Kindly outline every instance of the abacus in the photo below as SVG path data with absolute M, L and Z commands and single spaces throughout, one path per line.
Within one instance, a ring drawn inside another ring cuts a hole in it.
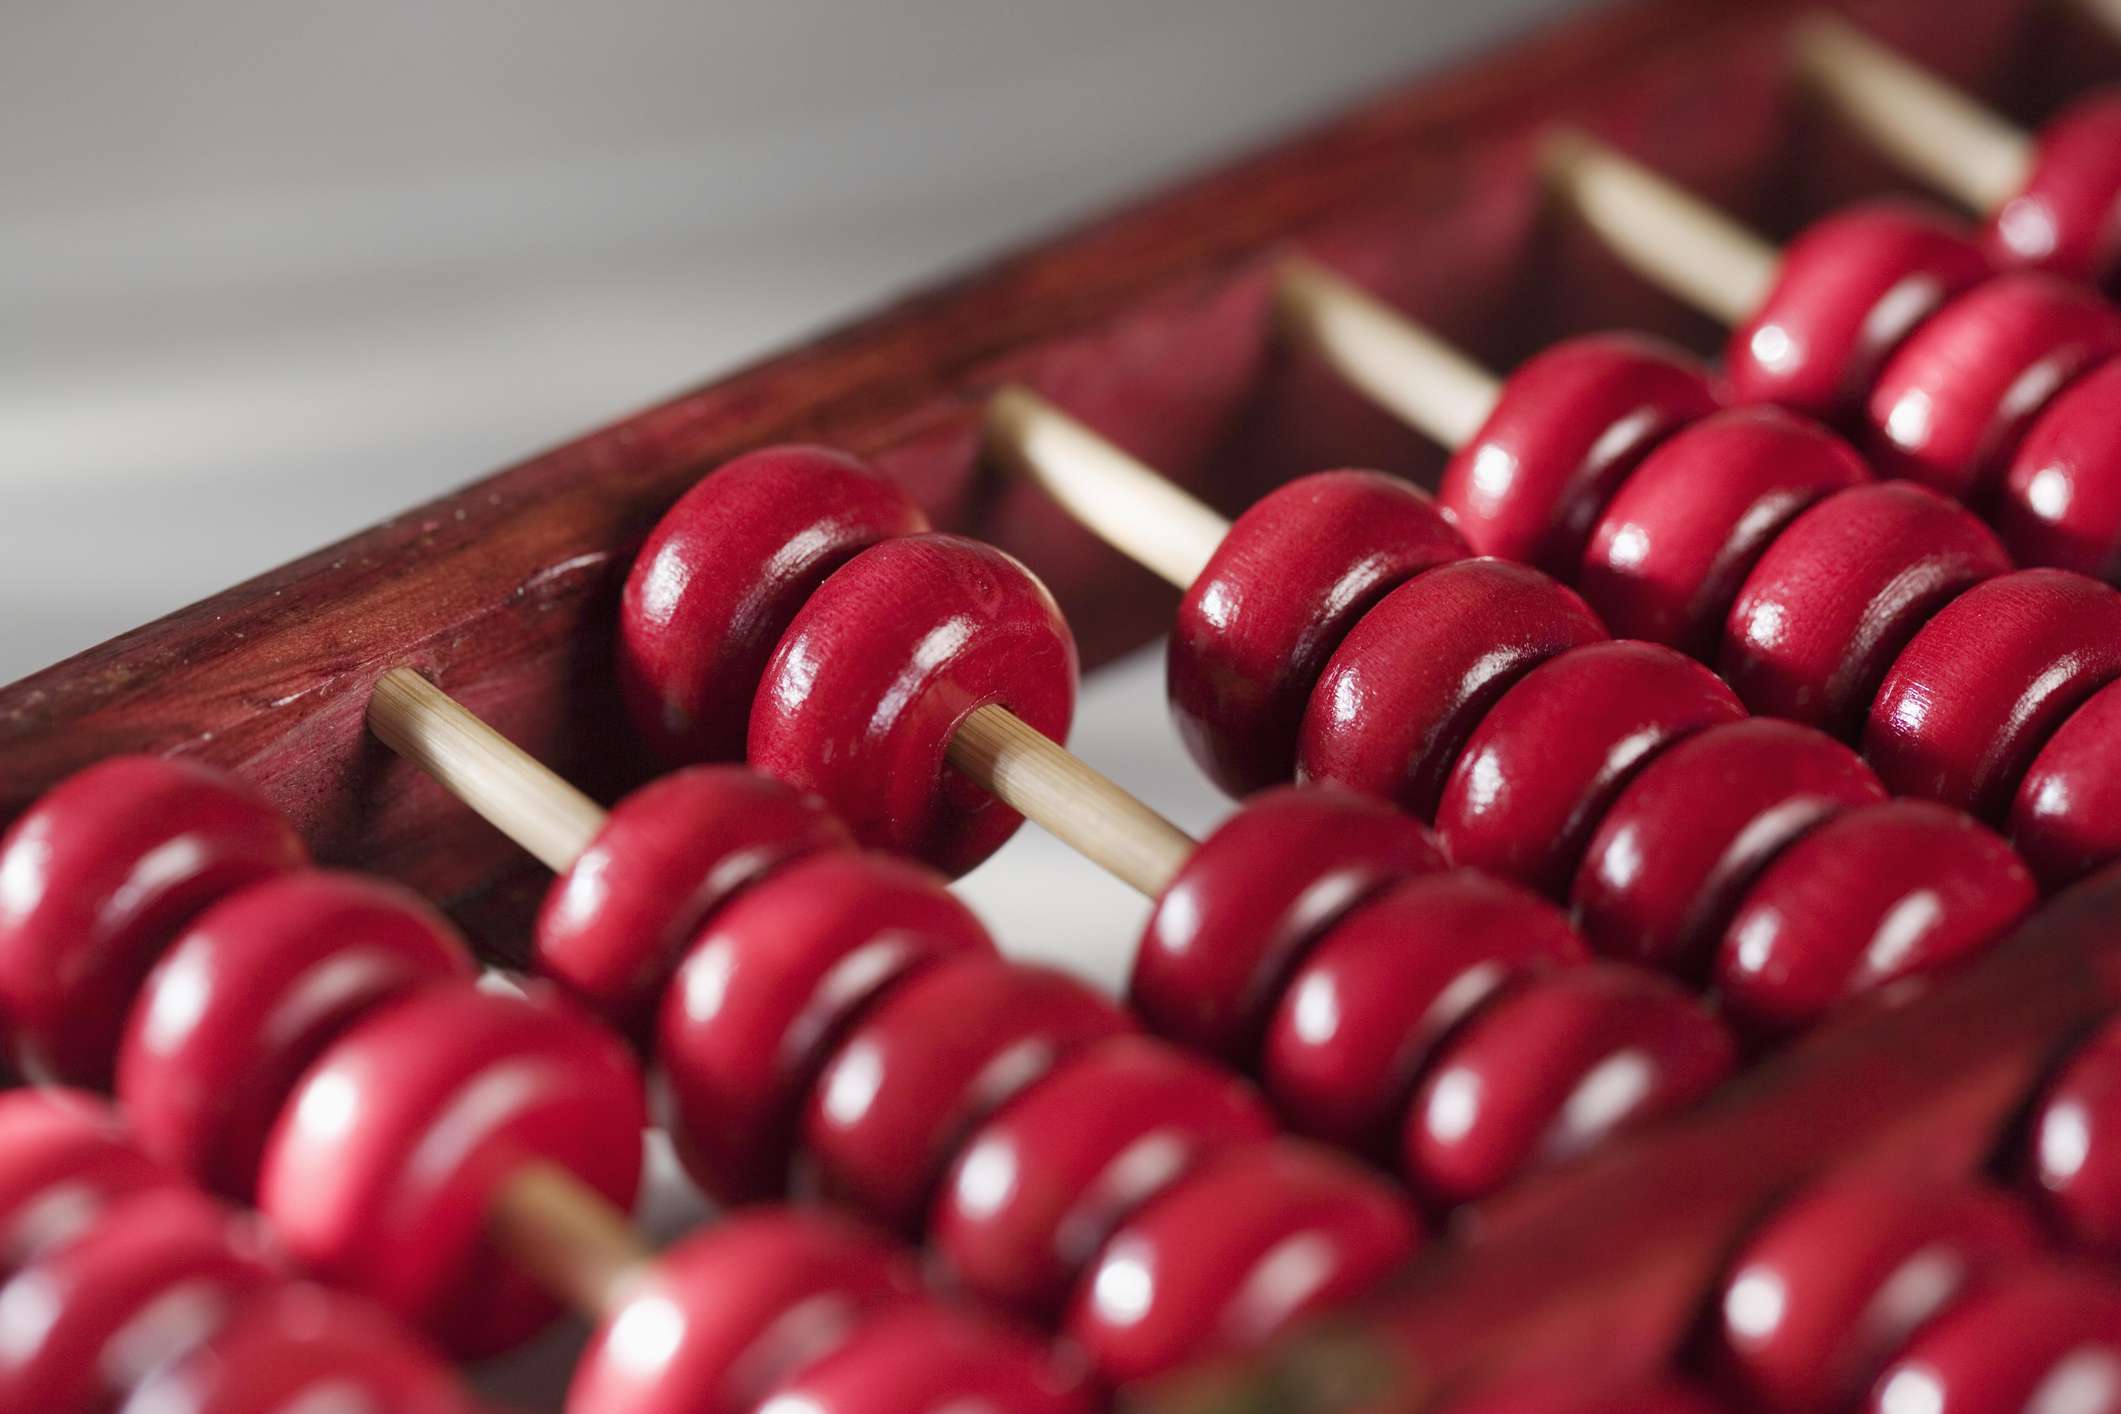
M 2090 86 L 2121 71 L 2111 5 L 1875 0 L 1830 19 L 1797 4 L 1637 0 L 1381 97 L 1288 142 L 513 469 L 0 691 L 0 1031 L 24 1084 L 0 1095 L 0 1408 L 266 1411 L 329 1395 L 436 1414 L 475 1406 L 449 1362 L 507 1349 L 570 1308 L 595 1330 L 563 1397 L 569 1410 L 1474 1411 L 2121 1410 L 2121 309 L 2121 125 Z M 1125 997 L 1008 956 L 948 886 L 1029 822 L 1151 900 Z M 1233 801 L 1198 841 L 1066 746 L 1077 672 L 1166 633 L 1174 741 Z M 658 1253 L 627 1220 L 651 1111 L 718 1216 Z M 1986 223 L 1908 197 L 1901 167 Z

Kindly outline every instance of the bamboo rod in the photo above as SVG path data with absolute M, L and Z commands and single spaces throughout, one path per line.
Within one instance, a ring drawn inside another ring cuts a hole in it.
M 500 1186 L 486 1217 L 488 1236 L 548 1291 L 566 1301 L 576 1311 L 593 1316 L 615 1307 L 636 1274 L 653 1257 L 620 1210 L 569 1172 L 550 1163 L 538 1162 L 516 1169 Z

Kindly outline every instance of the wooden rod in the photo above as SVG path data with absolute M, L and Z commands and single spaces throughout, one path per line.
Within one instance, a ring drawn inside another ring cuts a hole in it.
M 1002 465 L 1040 485 L 1080 523 L 1125 555 L 1181 589 L 1192 585 L 1229 529 L 1227 520 L 1138 460 L 1028 388 L 1013 386 L 1000 389 L 988 403 L 986 429 L 989 450 Z
M 501 1185 L 485 1218 L 490 1238 L 552 1294 L 565 1300 L 575 1311 L 592 1316 L 611 1310 L 652 1255 L 620 1210 L 565 1169 L 541 1161 L 516 1169 Z
M 1542 160 L 1551 185 L 1629 268 L 1728 326 L 1735 326 L 1754 314 L 1769 293 L 1780 257 L 1775 247 L 1720 211 L 1652 171 L 1577 129 L 1559 129 L 1546 140 Z
M 2024 132 L 1963 92 L 1838 18 L 1819 14 L 1799 26 L 1793 43 L 1799 73 L 1882 152 L 1920 179 L 1984 215 L 1998 210 L 2024 187 L 2032 164 L 2032 143 Z
M 1277 312 L 1284 328 L 1297 343 L 1319 355 L 1345 379 L 1388 412 L 1441 445 L 1455 450 L 1475 436 L 1499 397 L 1500 383 L 1490 372 L 1443 339 L 1324 266 L 1298 256 L 1283 264 L 1277 288 Z
M 991 704 L 976 709 L 960 724 L 947 749 L 948 762 L 998 798 L 1140 892 L 1151 897 L 1159 895 L 1196 847 L 1195 841 L 1147 805 L 1003 707 Z
M 480 815 L 554 871 L 565 871 L 583 852 L 606 821 L 606 812 L 586 795 L 510 741 L 417 672 L 403 667 L 386 671 L 373 688 L 366 711 L 368 727 L 386 745 L 427 772 Z

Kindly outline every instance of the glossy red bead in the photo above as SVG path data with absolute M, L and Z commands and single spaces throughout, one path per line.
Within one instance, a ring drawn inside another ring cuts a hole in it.
M 2070 1242 L 2103 1256 L 2121 1255 L 2121 1023 L 2109 1021 L 2069 1055 L 2039 1101 L 2026 1130 L 2024 1171 L 2029 1186 Z
M 198 913 L 230 892 L 306 863 L 306 849 L 290 824 L 264 800 L 230 777 L 189 763 L 139 756 L 116 757 L 79 772 L 47 792 L 0 837 L 0 1009 L 15 1065 L 31 1078 L 105 1088 L 124 1018 L 142 978 L 162 951 Z
M 768 666 L 749 724 L 749 755 L 754 766 L 824 798 L 866 845 L 919 856 L 955 877 L 993 853 L 1021 823 L 1020 816 L 946 764 L 946 750 L 960 721 L 979 705 L 998 703 L 1048 737 L 1065 741 L 1073 711 L 1077 664 L 1072 636 L 1049 592 L 1021 564 L 994 548 L 955 536 L 924 535 L 883 542 L 856 556 L 818 588 L 791 623 Z
M 1092 1042 L 1132 1029 L 1132 1019 L 1110 1000 L 1069 974 L 985 956 L 969 956 L 938 962 L 887 994 L 849 1031 L 820 1074 L 803 1116 L 803 1150 L 824 1189 L 888 1224 L 909 1229 L 918 1224 L 956 1146 L 978 1121 Z
M 2065 571 L 2034 569 L 2001 576 L 1969 590 L 1937 613 L 1896 657 L 1870 709 L 1863 738 L 1863 753 L 1893 792 L 1936 799 L 1999 821 L 2039 749 L 2070 713 L 2121 672 L 2121 590 Z
M 1975 1284 L 2030 1257 L 2039 1247 L 2038 1229 L 2023 1205 L 1997 1191 L 1891 1175 L 1857 1174 L 1821 1182 L 1772 1214 L 1730 1260 L 1713 1299 L 1703 1341 L 1704 1363 L 1722 1387 L 1762 1414 L 1831 1414 L 1857 1399 L 1912 1333 Z
M 1539 977 L 1486 1005 L 1434 1058 L 1408 1112 L 1402 1147 L 1402 1169 L 1417 1192 L 1444 1206 L 1493 1194 L 1534 1167 L 1575 1157 L 1622 1130 L 1683 1109 L 1721 1083 L 1736 1064 L 1736 1046 L 1729 1032 L 1696 998 L 1655 974 L 1610 963 L 1595 963 Z
M 1755 713 L 1803 722 L 1844 738 L 1854 738 L 1893 659 L 1922 625 L 1964 590 L 2013 568 L 1996 535 L 1965 508 L 1919 486 L 1901 483 L 1860 487 L 1834 494 L 1798 517 L 1768 548 L 1747 578 L 1726 620 L 1719 671 Z
M 1349 908 L 1394 881 L 1444 868 L 1443 852 L 1423 825 L 1381 802 L 1317 787 L 1289 787 L 1262 793 L 1245 803 L 1202 842 L 1159 896 L 1135 954 L 1128 1001 L 1153 1030 L 1235 1063 L 1249 1062 L 1284 979 L 1312 942 Z
M 2007 834 L 2045 888 L 2058 889 L 2121 857 L 2121 681 L 2094 692 L 2047 740 L 2020 783 L 2007 818 Z
M 2037 900 L 2036 886 L 2024 864 L 2001 838 L 1960 812 L 1926 801 L 1896 800 L 1852 809 L 1821 825 L 1781 853 L 1750 886 L 1724 934 L 1715 963 L 1715 979 L 1728 1012 L 1771 1032 L 1805 1026 L 1847 999 L 1904 977 L 1930 972 L 1990 946 L 2031 910 Z
M 1845 442 L 1819 425 L 1770 408 L 1744 408 L 1716 414 L 1679 431 L 1647 457 L 1614 498 L 1594 530 L 1576 585 L 1613 635 L 1672 645 L 1695 657 L 1712 658 L 1727 613 L 1745 577 L 1774 538 L 1802 511 L 1832 493 L 1871 481 L 1870 471 Z
M 747 890 L 718 912 L 688 952 L 662 1005 L 655 1052 L 669 1094 L 668 1130 L 689 1173 L 717 1202 L 732 1203 L 766 1198 L 784 1189 L 804 1097 L 854 1017 L 890 987 L 941 958 L 994 955 L 994 946 L 978 920 L 927 867 L 872 852 L 834 851 L 792 864 Z
M 1640 335 L 1598 334 L 1563 341 L 1526 362 L 1504 382 L 1496 404 L 1471 440 L 1455 450 L 1440 483 L 1439 499 L 1477 553 L 1533 564 L 1564 577 L 1572 576 L 1593 524 L 1614 492 L 1650 448 L 1685 424 L 1714 412 L 1719 404 L 1703 368 L 1677 347 Z
M 109 1409 L 132 1386 L 212 1335 L 244 1300 L 276 1281 L 252 1232 L 230 1212 L 195 1192 L 171 1189 L 138 1194 L 115 1206 L 79 1238 L 48 1253 L 0 1285 L 0 1408 L 42 1414 L 76 1414 Z
M 140 1151 L 109 1104 L 83 1092 L 60 1089 L 22 1089 L 0 1092 L 0 1279 L 91 1229 L 108 1209 L 139 1192 L 182 1186 L 184 1180 Z
M 1294 773 L 1297 736 L 1308 699 L 1328 659 L 1347 632 L 1382 596 L 1415 574 L 1469 553 L 1463 539 L 1424 492 L 1398 477 L 1348 469 L 1306 476 L 1270 492 L 1238 518 L 1180 602 L 1166 657 L 1168 693 L 1179 734 L 1196 762 L 1225 791 L 1238 797 L 1289 780 Z
M 525 1164 L 545 1163 L 566 1171 L 620 1208 L 630 1208 L 639 1179 L 645 1118 L 639 1075 L 622 1042 L 554 995 L 506 995 L 465 984 L 430 988 L 366 1017 L 337 1040 L 305 1074 L 270 1138 L 259 1185 L 259 1204 L 290 1253 L 318 1276 L 384 1303 L 464 1356 L 505 1350 L 545 1324 L 556 1308 L 535 1281 L 487 1241 L 486 1219 L 501 1185 Z
M 1753 718 L 1701 731 L 1659 755 L 1626 786 L 1600 820 L 1569 892 L 1574 916 L 1593 947 L 1609 956 L 1691 976 L 1704 971 L 1710 949 L 1758 871 L 1792 840 L 1840 811 L 1885 799 L 1885 789 L 1853 750 L 1814 729 L 1770 718 Z
M 547 892 L 536 921 L 534 962 L 539 973 L 554 980 L 590 1009 L 638 1037 L 650 1024 L 673 969 L 698 930 L 727 900 L 780 866 L 821 851 L 852 847 L 852 835 L 818 800 L 742 766 L 707 766 L 673 772 L 633 792 L 618 803 L 592 842 Z
M 1166 1192 L 1113 1232 L 1078 1286 L 1064 1332 L 1087 1351 L 1098 1374 L 1115 1385 L 1154 1376 L 1191 1361 L 1258 1347 L 1298 1322 L 1365 1294 L 1408 1259 L 1422 1242 L 1419 1220 L 1401 1196 L 1379 1177 L 1334 1154 L 1287 1139 L 1232 1150 Z
M 979 1297 L 1044 1315 L 1053 1311 L 1113 1227 L 1202 1161 L 1231 1146 L 1267 1139 L 1278 1129 L 1263 1100 L 1244 1081 L 1153 1038 L 1121 1035 L 1085 1048 L 987 1119 L 967 1139 L 938 1190 L 927 1226 L 928 1240 L 950 1278 Z
M 1449 778 L 1435 817 L 1438 833 L 1454 862 L 1514 878 L 1552 897 L 1563 894 L 1605 809 L 1637 770 L 1693 731 L 1742 719 L 1746 710 L 1726 685 L 1706 668 L 1675 650 L 1638 640 L 1593 643 L 1564 652 L 1535 668 L 1509 688 L 1475 727 Z
M 1068 1369 L 1030 1335 L 980 1315 L 930 1301 L 896 1307 L 863 1323 L 830 1353 L 788 1377 L 770 1393 L 761 1409 L 799 1411 L 803 1414 L 973 1414 L 978 1411 L 1013 1414 L 1091 1414 L 1102 1405 L 1089 1394 L 1080 1371 Z
M 1342 1145 L 1382 1154 L 1388 1151 L 1420 1070 L 1445 1035 L 1498 991 L 1540 970 L 1579 963 L 1588 956 L 1582 940 L 1558 908 L 1520 886 L 1469 869 L 1405 879 L 1360 905 L 1327 931 L 1293 973 L 1272 1014 L 1262 1052 L 1260 1078 L 1294 1129 Z
M 128 1022 L 118 1061 L 116 1092 L 144 1149 L 213 1189 L 247 1200 L 253 1190 L 266 1137 L 302 1073 L 339 1034 L 370 1010 L 427 985 L 474 976 L 472 959 L 454 927 L 415 894 L 383 881 L 353 874 L 302 871 L 254 886 L 222 901 L 200 916 L 150 974 Z
M 767 1207 L 738 1211 L 679 1241 L 649 1264 L 614 1307 L 603 1315 L 575 1367 L 565 1405 L 572 1414 L 748 1414 L 786 1377 L 830 1353 L 882 1311 L 918 1300 L 919 1274 L 907 1252 L 873 1231 L 829 1214 Z
M 120 1414 L 332 1414 L 469 1414 L 476 1407 L 469 1391 L 443 1358 L 370 1304 L 317 1286 L 291 1283 L 251 1297 L 210 1339 L 136 1388 Z
M 1918 324 L 1993 272 L 1990 262 L 1969 231 L 1947 215 L 1916 203 L 1888 200 L 1854 204 L 1810 225 L 1783 249 L 1769 293 L 1754 314 L 1732 331 L 1723 362 L 1733 396 L 1744 403 L 1772 403 L 1832 422 L 1860 409 L 1882 362 Z
M 1988 515 L 2011 552 L 2021 564 L 2056 566 L 2110 581 L 2121 578 L 2121 416 L 2121 358 L 2101 365 L 2063 390 L 2034 420 L 2005 471 L 2000 496 Z
M 2121 262 L 2121 95 L 2110 89 L 2094 93 L 2063 110 L 2039 129 L 2031 169 L 2022 190 L 1993 214 L 1987 234 L 1991 252 L 2000 263 L 2034 267 L 2113 288 Z
M 1954 1414 L 2036 1414 L 2065 1410 L 2072 1414 L 2114 1414 L 2121 1409 L 2121 1285 L 2104 1271 L 2041 1263 L 2000 1276 L 1991 1286 L 1973 1292 L 1922 1329 L 1879 1377 L 1866 1408 L 1878 1414 L 1897 1414 L 1906 1409 L 1939 1409 Z
M 1347 634 L 1312 693 L 1299 740 L 1299 773 L 1304 779 L 1338 785 L 1394 803 L 1423 819 L 1431 817 L 1459 751 L 1479 720 L 1510 685 L 1540 663 L 1567 650 L 1608 637 L 1596 618 L 1575 593 L 1533 568 L 1492 558 L 1448 564 L 1417 577 L 1387 596 Z
M 616 651 L 619 679 L 635 727 L 664 758 L 674 763 L 742 759 L 752 698 L 781 634 L 816 587 L 853 555 L 878 541 L 928 530 L 927 518 L 899 486 L 850 456 L 820 446 L 778 446 L 754 451 L 723 465 L 680 498 L 656 525 L 631 568 L 620 609 Z
M 1867 442 L 1880 474 L 1911 479 L 1958 499 L 1980 501 L 1992 493 L 2036 413 L 2072 380 L 2121 350 L 2121 313 L 2088 290 L 2046 274 L 2020 271 L 1996 277 L 1963 294 L 1914 330 L 1886 363 L 1867 401 Z

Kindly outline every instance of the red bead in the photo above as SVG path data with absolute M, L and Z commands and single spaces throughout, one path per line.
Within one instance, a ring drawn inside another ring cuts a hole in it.
M 1756 714 L 1796 720 L 1848 739 L 1855 735 L 1891 662 L 1916 631 L 1942 607 L 1974 584 L 2009 571 L 2013 565 L 1993 533 L 1966 509 L 1920 487 L 1903 483 L 1860 487 L 1833 495 L 1800 516 L 1769 546 L 1741 589 L 1726 621 L 1719 671 Z
M 0 1091 L 0 1279 L 93 1228 L 109 1208 L 140 1192 L 182 1185 L 182 1179 L 147 1157 L 133 1142 L 109 1104 L 81 1092 L 59 1089 Z
M 157 1158 L 217 1190 L 245 1200 L 252 1194 L 267 1135 L 302 1073 L 332 1041 L 363 1014 L 425 985 L 472 977 L 474 967 L 461 937 L 440 914 L 408 890 L 363 876 L 306 870 L 251 887 L 217 904 L 196 920 L 151 973 L 129 1020 L 118 1062 L 117 1093 L 141 1145 Z
M 545 1325 L 555 1307 L 530 1277 L 487 1241 L 486 1216 L 511 1173 L 539 1162 L 567 1171 L 619 1207 L 630 1207 L 639 1180 L 644 1113 L 639 1076 L 624 1045 L 553 995 L 518 997 L 466 985 L 431 988 L 366 1017 L 331 1046 L 302 1078 L 269 1142 L 259 1185 L 259 1204 L 293 1257 L 323 1278 L 376 1299 L 467 1357 L 506 1349 Z
M 252 1297 L 207 1341 L 184 1358 L 152 1375 L 124 1406 L 124 1414 L 299 1414 L 338 1411 L 347 1414 L 471 1414 L 475 1403 L 446 1362 L 376 1308 L 344 1295 L 306 1284 L 290 1284 Z
M 117 757 L 79 772 L 43 795 L 0 839 L 0 1006 L 15 1064 L 32 1078 L 106 1088 L 124 1016 L 142 979 L 160 953 L 199 912 L 238 888 L 303 865 L 307 854 L 296 832 L 274 809 L 233 778 L 187 763 L 147 757 Z
M 761 1207 L 737 1212 L 686 1238 L 655 1258 L 599 1322 L 575 1368 L 565 1406 L 574 1414 L 739 1414 L 756 1409 L 781 1379 L 828 1354 L 884 1310 L 916 1300 L 920 1276 L 905 1252 L 878 1234 L 827 1214 Z
M 251 1233 L 228 1211 L 189 1190 L 166 1190 L 138 1194 L 109 1210 L 93 1228 L 18 1272 L 0 1287 L 0 1409 L 53 1414 L 106 1410 L 165 1361 L 180 1357 L 215 1331 L 245 1299 L 275 1281 Z
M 1878 1379 L 1866 1408 L 1881 1414 L 1933 1409 L 1955 1414 L 2035 1414 L 2067 1410 L 2071 1414 L 2113 1414 L 2121 1409 L 2121 1287 L 2105 1272 L 2042 1264 L 2004 1275 L 1989 1287 L 1972 1293 L 1921 1330 Z
M 2121 682 L 2100 689 L 2065 720 L 2044 745 L 2021 781 L 2008 817 L 2008 835 L 2044 886 L 2056 890 L 2121 857 Z
M 1744 579 L 1774 538 L 1801 512 L 1831 493 L 1871 481 L 1869 470 L 1849 446 L 1824 428 L 1770 408 L 1744 408 L 1714 415 L 1683 429 L 1649 455 L 1614 498 L 1596 526 L 1576 586 L 1614 635 L 1672 645 L 1696 657 L 1712 657 L 1728 611 Z
M 1527 1378 L 1507 1382 L 1502 1388 L 1469 1399 L 1453 1401 L 1444 1406 L 1448 1414 L 1720 1414 L 1721 1406 L 1688 1387 L 1670 1381 L 1587 1381 L 1580 1371 L 1564 1376 Z
M 1705 372 L 1688 354 L 1666 343 L 1638 335 L 1599 334 L 1563 341 L 1525 363 L 1504 382 L 1497 403 L 1473 438 L 1454 452 L 1440 484 L 1439 499 L 1477 553 L 1530 563 L 1564 577 L 1572 576 L 1593 524 L 1613 493 L 1648 450 L 1681 426 L 1715 411 L 1718 403 Z
M 2065 571 L 2034 569 L 1998 577 L 1968 591 L 1936 614 L 1897 656 L 1869 712 L 1861 749 L 1893 792 L 1942 800 L 1988 819 L 2000 821 L 2040 746 L 2081 703 L 2121 673 L 2121 590 Z
M 1416 1190 L 1441 1205 L 1470 1201 L 1494 1193 L 1532 1167 L 1576 1157 L 1621 1130 L 1682 1109 L 1720 1084 L 1736 1064 L 1736 1046 L 1729 1033 L 1694 997 L 1654 974 L 1613 964 L 1597 963 L 1550 973 L 1502 996 L 1472 1017 L 1430 1065 L 1407 1117 L 1402 1156 L 1404 1171 Z
M 1334 471 L 1307 476 L 1272 491 L 1238 518 L 1182 599 L 1168 647 L 1167 683 L 1178 732 L 1196 762 L 1225 791 L 1237 797 L 1289 780 L 1294 772 L 1297 735 L 1309 697 L 1326 663 L 1347 632 L 1382 596 L 1415 574 L 1467 555 L 1464 541 L 1426 494 L 1402 479 L 1365 471 Z
M 1067 974 L 987 956 L 969 956 L 939 962 L 890 992 L 855 1025 L 820 1073 L 803 1118 L 804 1149 L 825 1189 L 889 1224 L 908 1229 L 918 1223 L 958 1141 L 980 1120 L 1083 1047 L 1131 1028 L 1131 1019 L 1103 995 Z
M 1515 884 L 1467 869 L 1409 879 L 1393 885 L 1344 917 L 1318 941 L 1282 990 L 1262 1048 L 1261 1080 L 1295 1129 L 1345 1146 L 1383 1154 L 1395 1137 L 1417 1076 L 1439 1042 L 1465 1017 L 1501 989 L 1541 969 L 1577 963 L 1587 956 L 1583 942 L 1558 908 Z
M 1860 408 L 1881 363 L 1913 329 L 1953 298 L 1992 274 L 1989 260 L 1960 223 L 1926 206 L 1903 201 L 1877 201 L 1850 206 L 1809 226 L 1783 250 L 1769 294 L 1752 316 L 1734 330 L 1725 351 L 1725 371 L 1734 397 L 1744 403 L 1772 403 L 1833 422 Z
M 1299 742 L 1299 774 L 1387 800 L 1424 819 L 1432 816 L 1458 752 L 1478 721 L 1510 685 L 1547 658 L 1608 636 L 1578 595 L 1533 568 L 1490 558 L 1444 565 L 1402 585 L 1355 625 L 1327 666 L 1309 703 Z
M 1632 776 L 1660 752 L 1694 731 L 1742 719 L 1746 711 L 1726 685 L 1706 668 L 1673 649 L 1623 639 L 1574 648 L 1535 668 L 1508 690 L 1476 726 L 1450 777 L 1437 811 L 1437 830 L 1454 862 L 1515 878 L 1552 897 L 1563 894 L 1604 811 Z
M 2033 908 L 2038 894 L 2028 869 L 2002 839 L 1957 810 L 1918 800 L 1897 800 L 1853 809 L 1818 827 L 1777 856 L 1747 891 L 1723 936 L 1714 971 L 1726 1010 L 1757 1027 L 1777 1031 L 1807 1025 L 1843 1001 L 1901 978 L 1929 972 L 1989 946 Z
M 1100 1405 L 1089 1396 L 1080 1373 L 1068 1372 L 1031 1337 L 970 1312 L 926 1302 L 897 1307 L 865 1322 L 831 1353 L 782 1381 L 760 1409 L 805 1414 L 974 1414 L 978 1411 L 1013 1414 L 1092 1414 Z
M 1596 829 L 1569 894 L 1575 917 L 1593 947 L 1606 955 L 1692 976 L 1706 969 L 1707 954 L 1758 871 L 1793 839 L 1845 809 L 1885 799 L 1885 790 L 1869 767 L 1849 748 L 1813 729 L 1769 718 L 1754 718 L 1705 730 L 1659 755 L 1621 792 Z
M 2121 359 L 2108 361 L 2065 388 L 2035 419 L 2006 470 L 2001 493 L 1989 516 L 2015 558 L 2023 564 L 2057 566 L 2111 581 L 2121 577 L 2121 415 Z
M 1980 500 L 1994 489 L 2032 419 L 2068 382 L 2121 350 L 2121 314 L 2088 290 L 2033 271 L 1996 276 L 1961 296 L 1914 330 L 1888 361 L 1871 392 L 1867 405 L 1868 435 L 1875 466 L 1884 475 L 1912 479 L 1960 500 Z
M 2028 1185 L 2071 1242 L 2104 1256 L 2121 1255 L 2121 1023 L 2108 1022 L 2071 1054 L 2035 1109 L 2026 1137 Z
M 964 873 L 997 849 L 1021 823 L 1019 815 L 945 764 L 946 750 L 959 724 L 975 707 L 996 702 L 1050 738 L 1064 741 L 1073 712 L 1077 665 L 1073 639 L 1050 594 L 1022 565 L 999 550 L 955 536 L 925 535 L 886 541 L 859 554 L 824 583 L 799 612 L 776 649 L 752 711 L 748 750 L 754 766 L 823 797 L 867 846 L 920 856 L 953 876 Z
M 1157 1375 L 1189 1361 L 1258 1347 L 1304 1319 L 1367 1293 L 1411 1256 L 1421 1242 L 1419 1220 L 1400 1195 L 1373 1174 L 1331 1153 L 1285 1139 L 1231 1151 L 1167 1191 L 1114 1232 L 1079 1285 L 1064 1330 L 1087 1351 L 1101 1377 L 1116 1384 Z
M 927 531 L 926 517 L 899 486 L 850 456 L 818 446 L 782 446 L 762 449 L 734 459 L 700 481 L 664 514 L 635 560 L 624 590 L 617 637 L 618 676 L 635 726 L 663 758 L 675 762 L 741 759 L 753 696 L 780 635 L 819 584 L 855 554 L 877 541 Z
M 1991 1190 L 1873 1175 L 1828 1180 L 1797 1196 L 1745 1242 L 1727 1267 L 1706 1325 L 1704 1360 L 1723 1387 L 1763 1414 L 1826 1414 L 1849 1407 L 1913 1332 L 1975 1283 L 2035 1253 L 2040 1239 L 2028 1212 L 2016 1201 Z
M 547 893 L 536 921 L 534 965 L 589 1008 L 636 1036 L 644 1034 L 683 950 L 717 908 L 774 869 L 817 852 L 852 847 L 852 834 L 815 799 L 745 767 L 724 766 L 683 769 L 650 783 L 621 800 L 590 844 Z
M 1235 1063 L 1249 1062 L 1283 981 L 1308 946 L 1350 908 L 1391 882 L 1443 868 L 1443 853 L 1425 827 L 1383 803 L 1313 786 L 1266 791 L 1244 804 L 1203 841 L 1158 898 L 1136 953 L 1129 985 L 1129 1003 L 1155 1031 Z
M 1228 1146 L 1268 1139 L 1278 1128 L 1262 1100 L 1244 1081 L 1149 1037 L 1122 1036 L 1095 1043 L 988 1118 L 967 1140 L 938 1191 L 928 1225 L 929 1242 L 953 1279 L 981 1298 L 1044 1314 L 1052 1313 L 1111 1229 L 1176 1179 Z
M 2039 130 L 2030 173 L 2022 190 L 1995 212 L 1988 233 L 1990 252 L 2001 263 L 2050 270 L 2072 278 L 2111 286 L 2121 262 L 2121 96 L 2109 89 L 2092 95 L 2063 110 Z
M 994 946 L 977 918 L 924 866 L 871 852 L 836 851 L 795 863 L 747 890 L 717 913 L 687 955 L 663 1001 L 656 1050 L 670 1098 L 668 1129 L 688 1172 L 716 1201 L 727 1204 L 768 1197 L 784 1189 L 803 1099 L 854 1017 L 890 987 L 942 957 L 994 956 Z

